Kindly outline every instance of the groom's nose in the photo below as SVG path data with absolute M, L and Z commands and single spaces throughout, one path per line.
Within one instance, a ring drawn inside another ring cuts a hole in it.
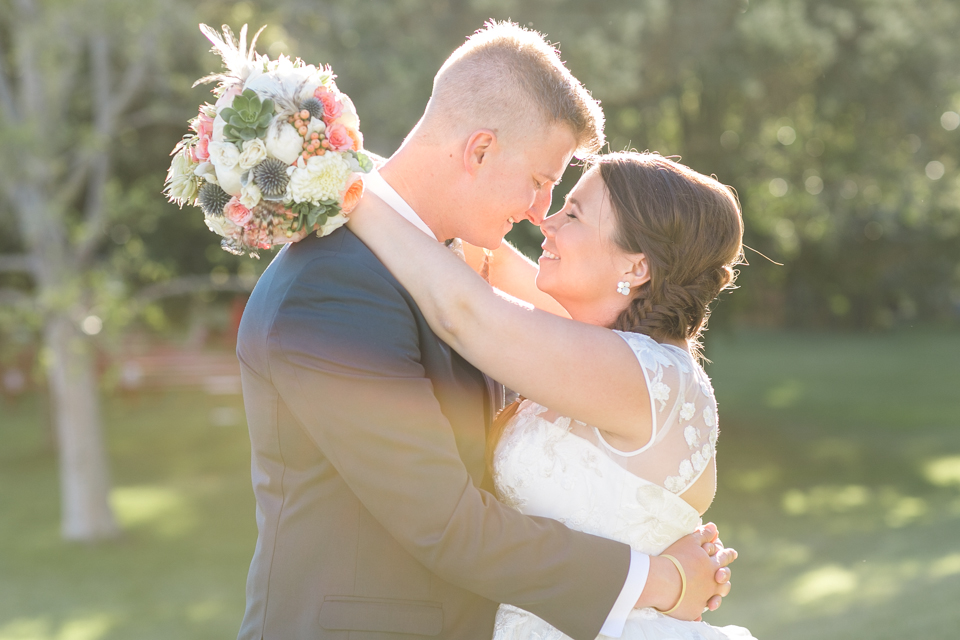
M 539 226 L 549 210 L 552 200 L 552 188 L 548 189 L 544 188 L 537 195 L 532 206 L 526 213 L 526 217 L 535 225 Z

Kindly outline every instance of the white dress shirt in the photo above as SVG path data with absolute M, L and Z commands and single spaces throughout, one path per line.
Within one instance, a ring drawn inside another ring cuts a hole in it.
M 622 634 L 628 615 L 641 595 L 649 574 L 650 560 L 648 555 L 631 550 L 631 559 L 627 577 L 620 593 L 599 633 L 618 639 Z M 413 209 L 375 169 L 363 177 L 364 188 L 377 196 L 412 224 L 432 238 L 437 240 L 436 236 Z

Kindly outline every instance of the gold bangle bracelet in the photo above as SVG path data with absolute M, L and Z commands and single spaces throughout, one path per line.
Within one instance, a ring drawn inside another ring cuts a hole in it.
M 670 609 L 666 611 L 661 611 L 658 609 L 662 614 L 667 615 L 671 614 L 679 608 L 685 596 L 687 585 L 685 573 L 679 561 L 671 555 L 665 554 L 661 554 L 659 557 L 668 559 L 674 564 L 680 574 L 681 582 L 681 589 L 679 598 L 675 605 Z

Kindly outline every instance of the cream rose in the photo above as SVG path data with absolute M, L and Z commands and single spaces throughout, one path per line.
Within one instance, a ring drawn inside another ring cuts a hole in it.
M 210 161 L 200 163 L 195 169 L 194 173 L 196 176 L 214 184 L 219 184 L 217 179 L 214 165 Z
M 317 233 L 321 236 L 326 236 L 345 224 L 348 220 L 347 215 L 342 213 L 328 218 L 324 224 L 323 223 Z
M 262 196 L 261 191 L 257 185 L 251 180 L 246 185 L 242 186 L 239 201 L 242 205 L 248 209 L 253 209 L 260 201 Z
M 242 186 L 241 180 L 243 172 L 236 166 L 230 169 L 224 169 L 215 165 L 217 184 L 227 193 L 233 196 L 239 196 L 241 192 Z
M 216 217 L 205 216 L 204 221 L 209 230 L 225 238 L 235 237 L 241 229 L 230 220 L 224 216 L 214 216 Z
M 209 159 L 218 169 L 233 169 L 238 164 L 240 153 L 239 149 L 232 142 L 211 142 L 209 146 Z
M 314 117 L 311 117 L 310 121 L 307 125 L 307 138 L 310 134 L 315 132 L 322 135 L 326 131 L 326 127 L 325 123 L 321 120 Z
M 243 149 L 239 156 L 238 161 L 241 168 L 247 170 L 255 166 L 265 159 L 267 154 L 266 146 L 262 140 L 258 139 L 253 139 L 243 143 Z
M 303 150 L 303 138 L 293 126 L 286 122 L 277 122 L 269 130 L 266 137 L 266 153 L 288 164 L 292 164 L 300 157 Z

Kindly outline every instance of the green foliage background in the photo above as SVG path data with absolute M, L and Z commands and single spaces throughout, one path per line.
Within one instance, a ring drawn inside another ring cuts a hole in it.
M 447 55 L 488 18 L 509 19 L 542 31 L 558 44 L 570 68 L 601 101 L 606 113 L 609 149 L 648 149 L 682 157 L 684 162 L 733 186 L 741 196 L 746 222 L 746 243 L 784 265 L 776 266 L 748 251 L 749 266 L 742 269 L 741 286 L 714 322 L 813 327 L 884 328 L 917 322 L 956 323 L 960 306 L 960 128 L 947 129 L 960 104 L 960 5 L 950 0 L 610 0 L 600 3 L 560 0 L 277 1 L 228 3 L 167 1 L 138 4 L 104 2 L 109 28 L 134 33 L 153 19 L 168 22 L 160 38 L 141 45 L 158 48 L 150 86 L 131 125 L 120 133 L 110 200 L 112 242 L 102 249 L 128 293 L 177 275 L 222 272 L 254 275 L 265 266 L 223 253 L 195 210 L 178 210 L 159 196 L 168 155 L 199 103 L 209 98 L 208 87 L 191 88 L 192 81 L 219 66 L 195 24 L 267 25 L 258 49 L 273 56 L 283 53 L 334 66 L 341 87 L 357 103 L 368 148 L 389 156 L 418 118 L 428 98 L 433 75 Z M 524 225 L 509 237 L 530 253 L 538 252 L 539 231 Z M 166 318 L 181 318 L 185 302 L 173 301 L 146 318 L 159 328 Z M 555 201 L 575 182 L 579 169 L 571 168 Z M 16 238 L 0 239 L 0 251 L 17 251 Z
M 370 149 L 390 154 L 420 113 L 429 94 L 431 76 L 448 53 L 487 18 L 511 19 L 543 31 L 561 47 L 565 61 L 604 105 L 610 149 L 630 147 L 681 156 L 684 162 L 735 187 L 743 200 L 748 244 L 785 265 L 779 268 L 748 252 L 751 266 L 743 268 L 742 287 L 722 315 L 777 325 L 883 328 L 906 322 L 955 320 L 960 302 L 960 129 L 949 131 L 940 123 L 943 113 L 960 111 L 960 8 L 955 2 L 928 0 L 763 1 L 640 0 L 587 3 L 558 0 L 535 2 L 498 1 L 448 2 L 423 0 L 397 3 L 327 2 L 320 11 L 311 3 L 277 5 L 265 45 L 334 64 L 343 87 L 357 101 Z M 510 238 L 532 252 L 540 242 L 537 229 L 518 229 Z M 929 162 L 941 162 L 944 175 L 934 180 L 926 175 Z M 236 5 L 236 20 L 255 18 L 243 16 L 249 5 Z M 562 187 L 570 188 L 578 172 L 573 169 Z

